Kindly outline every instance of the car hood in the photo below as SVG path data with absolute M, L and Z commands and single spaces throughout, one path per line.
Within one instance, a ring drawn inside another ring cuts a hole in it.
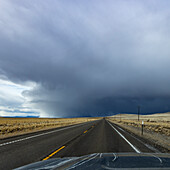
M 75 157 L 59 158 L 42 161 L 27 165 L 16 169 L 17 170 L 32 170 L 32 169 L 36 170 L 40 170 L 45 169 L 45 170 L 66 169 L 79 169 L 83 170 L 90 169 L 94 170 L 95 169 L 99 170 L 102 169 L 109 169 L 107 170 L 114 169 L 140 169 L 170 169 L 170 154 L 166 154 L 146 153 L 95 153 L 93 154 L 87 155 L 79 157 Z

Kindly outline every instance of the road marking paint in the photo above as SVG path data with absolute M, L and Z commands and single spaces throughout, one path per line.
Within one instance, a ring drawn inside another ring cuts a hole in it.
M 62 147 L 55 151 L 45 158 L 42 160 L 46 160 L 50 158 L 51 157 L 64 148 L 66 147 L 64 146 L 62 146 Z M 88 130 L 85 130 L 87 131 L 84 131 L 85 134 Z
M 137 148 L 124 137 L 112 124 L 109 123 L 111 122 L 108 122 L 113 129 L 127 142 L 137 153 L 141 153 Z
M 27 137 L 12 141 L 0 144 L 0 148 L 2 146 L 8 145 L 14 143 L 15 143 L 26 140 L 41 136 L 49 134 L 54 133 L 58 131 L 60 131 L 71 128 L 78 126 L 82 126 L 82 124 L 79 124 L 78 125 L 74 125 L 70 127 L 66 127 L 61 129 L 54 130 L 49 132 L 42 133 L 40 134 Z M 84 123 L 83 124 L 88 123 L 86 122 Z
M 61 150 L 65 148 L 65 146 L 62 146 L 62 147 L 55 151 L 45 158 L 42 160 L 47 160 L 48 159 L 54 155 Z M 87 131 L 84 131 L 85 134 L 88 130 L 85 130 Z
M 147 144 L 146 144 L 142 141 L 133 135 L 126 131 L 126 132 L 124 131 L 126 130 L 124 130 L 116 125 L 115 126 L 121 130 L 126 133 L 132 137 L 136 140 L 137 140 L 142 144 L 144 145 L 149 149 L 155 152 L 156 153 L 162 153 L 160 151 L 153 147 Z
M 65 148 L 65 146 L 63 146 L 61 147 L 55 151 L 45 158 L 42 160 L 47 160 L 48 159 L 54 155 L 61 150 Z

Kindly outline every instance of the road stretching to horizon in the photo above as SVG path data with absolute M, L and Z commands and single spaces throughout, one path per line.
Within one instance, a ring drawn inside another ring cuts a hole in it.
M 136 152 L 134 153 L 146 152 L 150 153 L 155 151 L 148 147 L 138 139 L 116 125 L 110 122 L 105 119 L 95 120 L 97 121 L 88 122 L 70 126 L 57 128 L 55 129 L 32 133 L 9 138 L 0 140 L 0 169 L 6 169 L 6 170 L 15 168 L 29 164 L 34 162 L 41 161 L 53 158 L 63 157 L 67 157 L 80 156 L 89 154 L 94 153 L 107 153 L 112 152 L 116 153 L 123 152 Z

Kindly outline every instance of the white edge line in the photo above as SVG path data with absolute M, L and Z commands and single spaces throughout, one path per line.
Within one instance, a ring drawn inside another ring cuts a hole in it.
M 39 134 L 37 135 L 31 136 L 24 138 L 15 140 L 0 144 L 0 147 L 3 146 L 11 144 L 22 141 L 37 137 L 45 135 L 59 131 L 60 131 L 74 127 L 79 126 L 83 125 L 81 124 L 83 123 L 79 124 L 78 124 L 71 126 L 59 129 L 44 133 Z M 90 122 L 86 122 L 82 124 L 88 123 Z
M 152 146 L 148 144 L 145 143 L 133 135 L 128 132 L 125 132 L 136 140 L 138 140 L 141 144 L 146 145 L 144 146 L 151 150 L 155 152 L 156 153 L 161 153 L 161 152 Z M 115 125 L 117 128 L 124 132 L 126 131 L 124 130 L 116 125 Z
M 108 122 L 113 129 L 127 142 L 137 153 L 141 153 L 138 149 L 125 138 L 115 127 L 114 128 L 112 124 L 109 123 L 111 122 Z

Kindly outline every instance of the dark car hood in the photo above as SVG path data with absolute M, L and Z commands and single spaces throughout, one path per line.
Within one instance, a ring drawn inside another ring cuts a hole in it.
M 107 169 L 109 170 L 114 169 L 162 169 L 170 169 L 170 154 L 165 154 L 145 153 L 95 153 L 89 155 L 78 157 L 59 158 L 46 160 L 47 161 L 42 161 L 27 165 L 16 169 L 17 170 L 40 170 L 44 169 L 45 170 L 66 169 L 78 169 L 85 170 L 90 169 L 94 170 Z

